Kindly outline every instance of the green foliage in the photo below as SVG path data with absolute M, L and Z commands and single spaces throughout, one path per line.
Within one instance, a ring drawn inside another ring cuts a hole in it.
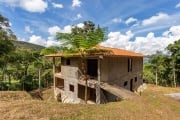
M 151 70 L 152 64 L 150 63 L 145 63 L 144 66 L 143 73 L 143 77 L 145 81 L 145 82 L 155 84 L 155 76 Z
M 9 27 L 9 23 L 7 18 L 3 17 L 0 13 L 0 56 L 4 55 L 14 50 L 14 46 L 11 41 L 13 37 L 14 38 L 15 38 L 12 32 Z
M 174 44 L 167 45 L 169 46 L 167 48 L 171 54 L 172 62 L 173 63 L 171 63 L 173 67 L 173 71 L 175 76 L 173 77 L 177 78 L 177 84 L 180 84 L 180 39 L 176 41 L 175 40 Z
M 104 29 L 99 27 L 95 27 L 94 23 L 90 21 L 85 21 L 84 23 L 84 27 L 82 28 L 77 27 L 79 26 L 73 26 L 71 31 L 73 32 L 69 33 L 58 33 L 57 36 L 57 40 L 59 40 L 62 45 L 63 46 L 68 49 L 63 50 L 67 52 L 69 50 L 70 52 L 68 53 L 73 53 L 77 52 L 81 54 L 83 57 L 86 52 L 86 50 L 91 48 L 95 46 L 101 42 L 103 42 L 105 39 L 105 33 Z
M 1 40 L 0 38 L 0 56 L 7 54 L 15 49 L 15 48 L 11 41 L 9 40 Z
M 158 85 L 167 86 L 180 86 L 180 40 L 177 41 L 175 41 L 174 44 L 172 44 L 168 45 L 167 50 L 171 53 L 170 55 L 166 55 L 159 51 L 157 53 L 150 56 L 149 57 L 149 62 L 144 64 L 144 78 L 147 82 L 154 83 L 155 83 L 155 79 L 157 75 Z
M 57 46 L 51 46 L 46 48 L 45 48 L 41 50 L 40 55 L 45 55 L 55 53 L 61 52 L 62 50 L 63 49 Z

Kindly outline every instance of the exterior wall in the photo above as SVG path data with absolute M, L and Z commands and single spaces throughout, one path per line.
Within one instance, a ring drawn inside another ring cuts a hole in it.
M 64 58 L 61 59 L 62 63 L 61 68 L 61 73 L 64 80 L 64 88 L 63 92 L 61 89 L 61 98 L 63 103 L 80 103 L 81 101 L 82 100 L 77 97 L 78 91 L 78 70 L 79 62 L 77 58 L 71 58 L 70 61 L 70 65 L 66 65 L 66 59 Z M 70 91 L 70 85 L 73 85 L 74 87 L 74 91 Z M 56 91 L 58 92 L 58 88 Z
M 132 71 L 130 72 L 128 72 L 128 58 L 130 57 L 104 57 L 103 59 L 99 59 L 100 61 L 98 66 L 100 66 L 100 70 L 98 67 L 98 74 L 100 74 L 100 77 L 98 76 L 101 82 L 107 82 L 107 83 L 115 85 L 126 88 L 126 89 L 130 90 L 130 80 L 133 79 L 133 89 L 135 89 L 140 85 L 144 82 L 143 81 L 141 77 L 142 76 L 143 64 L 143 58 L 137 57 L 132 57 Z M 65 58 L 61 58 L 61 76 L 64 80 L 64 90 L 59 90 L 59 88 L 56 88 L 55 91 L 56 93 L 54 94 L 61 93 L 61 96 L 62 102 L 67 103 L 82 103 L 85 101 L 79 98 L 78 97 L 78 85 L 79 79 L 78 81 L 79 74 L 78 69 L 82 68 L 80 67 L 81 65 L 80 58 L 70 58 L 70 65 L 68 65 L 66 64 L 66 60 Z M 101 96 L 100 89 L 96 89 L 96 102 L 98 103 L 100 102 L 98 98 Z M 110 95 L 109 94 L 105 95 L 108 97 L 109 96 L 108 100 L 112 101 L 116 99 L 116 97 L 110 97 Z M 70 91 L 70 85 L 73 85 L 74 87 L 74 91 Z M 125 86 L 124 87 L 124 82 L 127 81 L 127 85 Z M 135 77 L 137 77 L 137 82 L 135 82 Z
M 129 90 L 130 90 L 130 80 L 133 79 L 133 89 L 135 89 L 140 85 L 141 85 L 143 81 L 141 77 L 142 76 L 143 66 L 143 58 L 137 57 L 132 57 L 132 72 L 128 72 L 128 58 L 130 57 L 104 57 L 101 61 L 101 82 L 106 82 L 110 84 L 119 85 L 117 86 L 123 87 Z M 124 86 L 124 82 L 126 81 L 128 82 L 126 86 Z M 135 77 L 137 77 L 137 82 L 135 82 Z

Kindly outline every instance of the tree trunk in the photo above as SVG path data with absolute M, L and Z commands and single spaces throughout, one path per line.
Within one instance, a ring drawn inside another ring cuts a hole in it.
M 10 90 L 9 87 L 10 89 L 11 81 L 11 76 L 12 75 L 8 74 L 8 80 L 9 84 L 8 82 L 9 86 L 8 84 L 8 90 Z
M 173 79 L 174 87 L 176 87 L 176 76 L 175 67 L 175 63 L 173 59 Z
M 156 71 L 155 75 L 156 73 L 155 77 L 156 75 L 155 82 L 157 87 L 158 83 L 158 72 L 156 67 Z
M 37 70 L 39 71 L 39 90 L 41 90 L 41 69 Z

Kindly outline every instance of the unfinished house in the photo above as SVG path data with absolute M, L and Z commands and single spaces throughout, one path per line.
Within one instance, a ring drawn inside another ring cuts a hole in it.
M 109 54 L 95 54 L 87 55 L 86 60 L 86 70 L 88 75 L 87 86 L 87 102 L 90 103 L 97 103 L 97 104 L 110 102 L 111 101 L 115 101 L 128 98 L 135 96 L 133 92 L 135 90 L 143 83 L 142 77 L 143 67 L 143 55 L 141 54 L 125 50 L 119 49 L 100 46 L 97 46 L 98 49 L 103 49 L 111 51 Z M 52 54 L 46 56 L 54 58 L 53 59 L 54 84 L 54 90 L 55 98 L 59 99 L 64 103 L 85 103 L 85 88 L 86 84 L 82 76 L 81 67 L 82 65 L 81 58 L 78 54 L 72 55 L 69 57 L 65 57 L 62 53 Z M 61 63 L 60 67 L 55 65 L 56 61 L 56 57 L 60 57 Z

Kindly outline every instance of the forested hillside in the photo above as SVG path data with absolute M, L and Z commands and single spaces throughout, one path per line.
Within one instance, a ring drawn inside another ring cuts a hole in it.
M 22 41 L 18 41 L 16 40 L 11 42 L 13 43 L 15 47 L 17 47 L 29 49 L 33 49 L 42 50 L 44 47 L 45 49 L 45 47 L 38 45 L 37 45 L 30 43 Z

